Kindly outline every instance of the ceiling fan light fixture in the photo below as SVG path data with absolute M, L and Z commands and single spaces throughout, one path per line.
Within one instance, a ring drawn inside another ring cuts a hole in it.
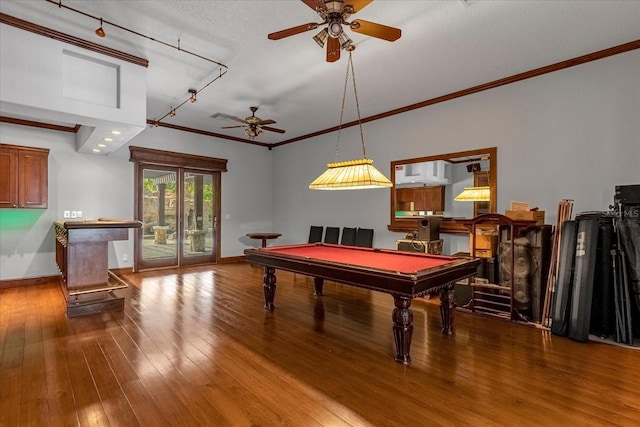
M 340 45 L 341 48 L 345 49 L 349 46 L 351 46 L 353 42 L 345 32 L 341 32 L 338 38 Z
M 313 38 L 320 47 L 323 48 L 328 37 L 328 32 L 327 28 L 324 28 L 324 29 L 314 36 Z
M 103 20 L 104 19 L 100 18 L 100 26 L 99 28 L 95 30 L 95 34 L 100 37 L 105 37 L 106 35 L 106 34 L 103 28 Z
M 251 139 L 255 138 L 261 135 L 263 132 L 262 130 L 256 127 L 255 128 L 251 127 L 244 129 L 244 133 Z
M 331 37 L 336 38 L 338 38 L 343 31 L 341 21 L 338 19 L 333 19 L 329 24 L 327 28 L 328 29 L 328 33 Z

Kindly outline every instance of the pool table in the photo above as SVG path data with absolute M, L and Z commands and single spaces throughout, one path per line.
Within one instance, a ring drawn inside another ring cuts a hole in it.
M 441 317 L 443 326 L 442 331 L 449 334 L 453 332 L 455 305 L 454 282 L 476 274 L 480 259 L 446 256 L 320 243 L 306 244 L 246 249 L 244 252 L 248 263 L 264 266 L 265 271 L 263 283 L 265 309 L 273 311 L 276 288 L 275 270 L 279 269 L 314 277 L 315 295 L 322 295 L 324 279 L 367 289 L 392 294 L 395 306 L 392 313 L 393 329 L 396 351 L 395 361 L 405 364 L 411 362 L 410 349 L 413 330 L 413 314 L 410 307 L 413 298 L 432 293 L 439 292 Z

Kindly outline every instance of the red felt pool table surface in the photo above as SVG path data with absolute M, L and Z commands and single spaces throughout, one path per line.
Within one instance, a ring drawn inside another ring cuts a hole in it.
M 425 254 L 384 250 L 378 250 L 367 248 L 339 245 L 319 244 L 309 244 L 305 245 L 271 247 L 265 250 L 274 253 L 293 256 L 363 267 L 384 270 L 406 274 L 415 274 L 422 270 L 426 270 L 445 265 L 458 259 L 454 257 L 440 256 Z

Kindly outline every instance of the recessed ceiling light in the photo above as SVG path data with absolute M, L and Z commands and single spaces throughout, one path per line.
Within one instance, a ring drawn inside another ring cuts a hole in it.
M 122 132 L 118 131 L 115 130 L 110 132 L 115 135 L 120 135 L 121 133 Z
M 108 142 L 113 141 L 113 139 L 108 137 L 106 137 L 102 140 L 106 141 L 110 141 Z
M 99 149 L 93 149 L 92 151 L 96 153 L 98 153 L 102 151 Z
M 98 144 L 97 146 L 102 148 L 106 147 L 106 144 Z

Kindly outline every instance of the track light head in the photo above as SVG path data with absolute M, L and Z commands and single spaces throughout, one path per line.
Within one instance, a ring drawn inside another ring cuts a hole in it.
M 189 89 L 188 91 L 190 94 L 189 102 L 193 103 L 197 102 L 197 97 L 196 99 L 197 91 L 196 89 Z
M 106 34 L 102 26 L 103 24 L 103 20 L 104 19 L 100 18 L 100 26 L 99 28 L 95 30 L 96 35 L 100 37 L 105 37 L 106 35 Z

